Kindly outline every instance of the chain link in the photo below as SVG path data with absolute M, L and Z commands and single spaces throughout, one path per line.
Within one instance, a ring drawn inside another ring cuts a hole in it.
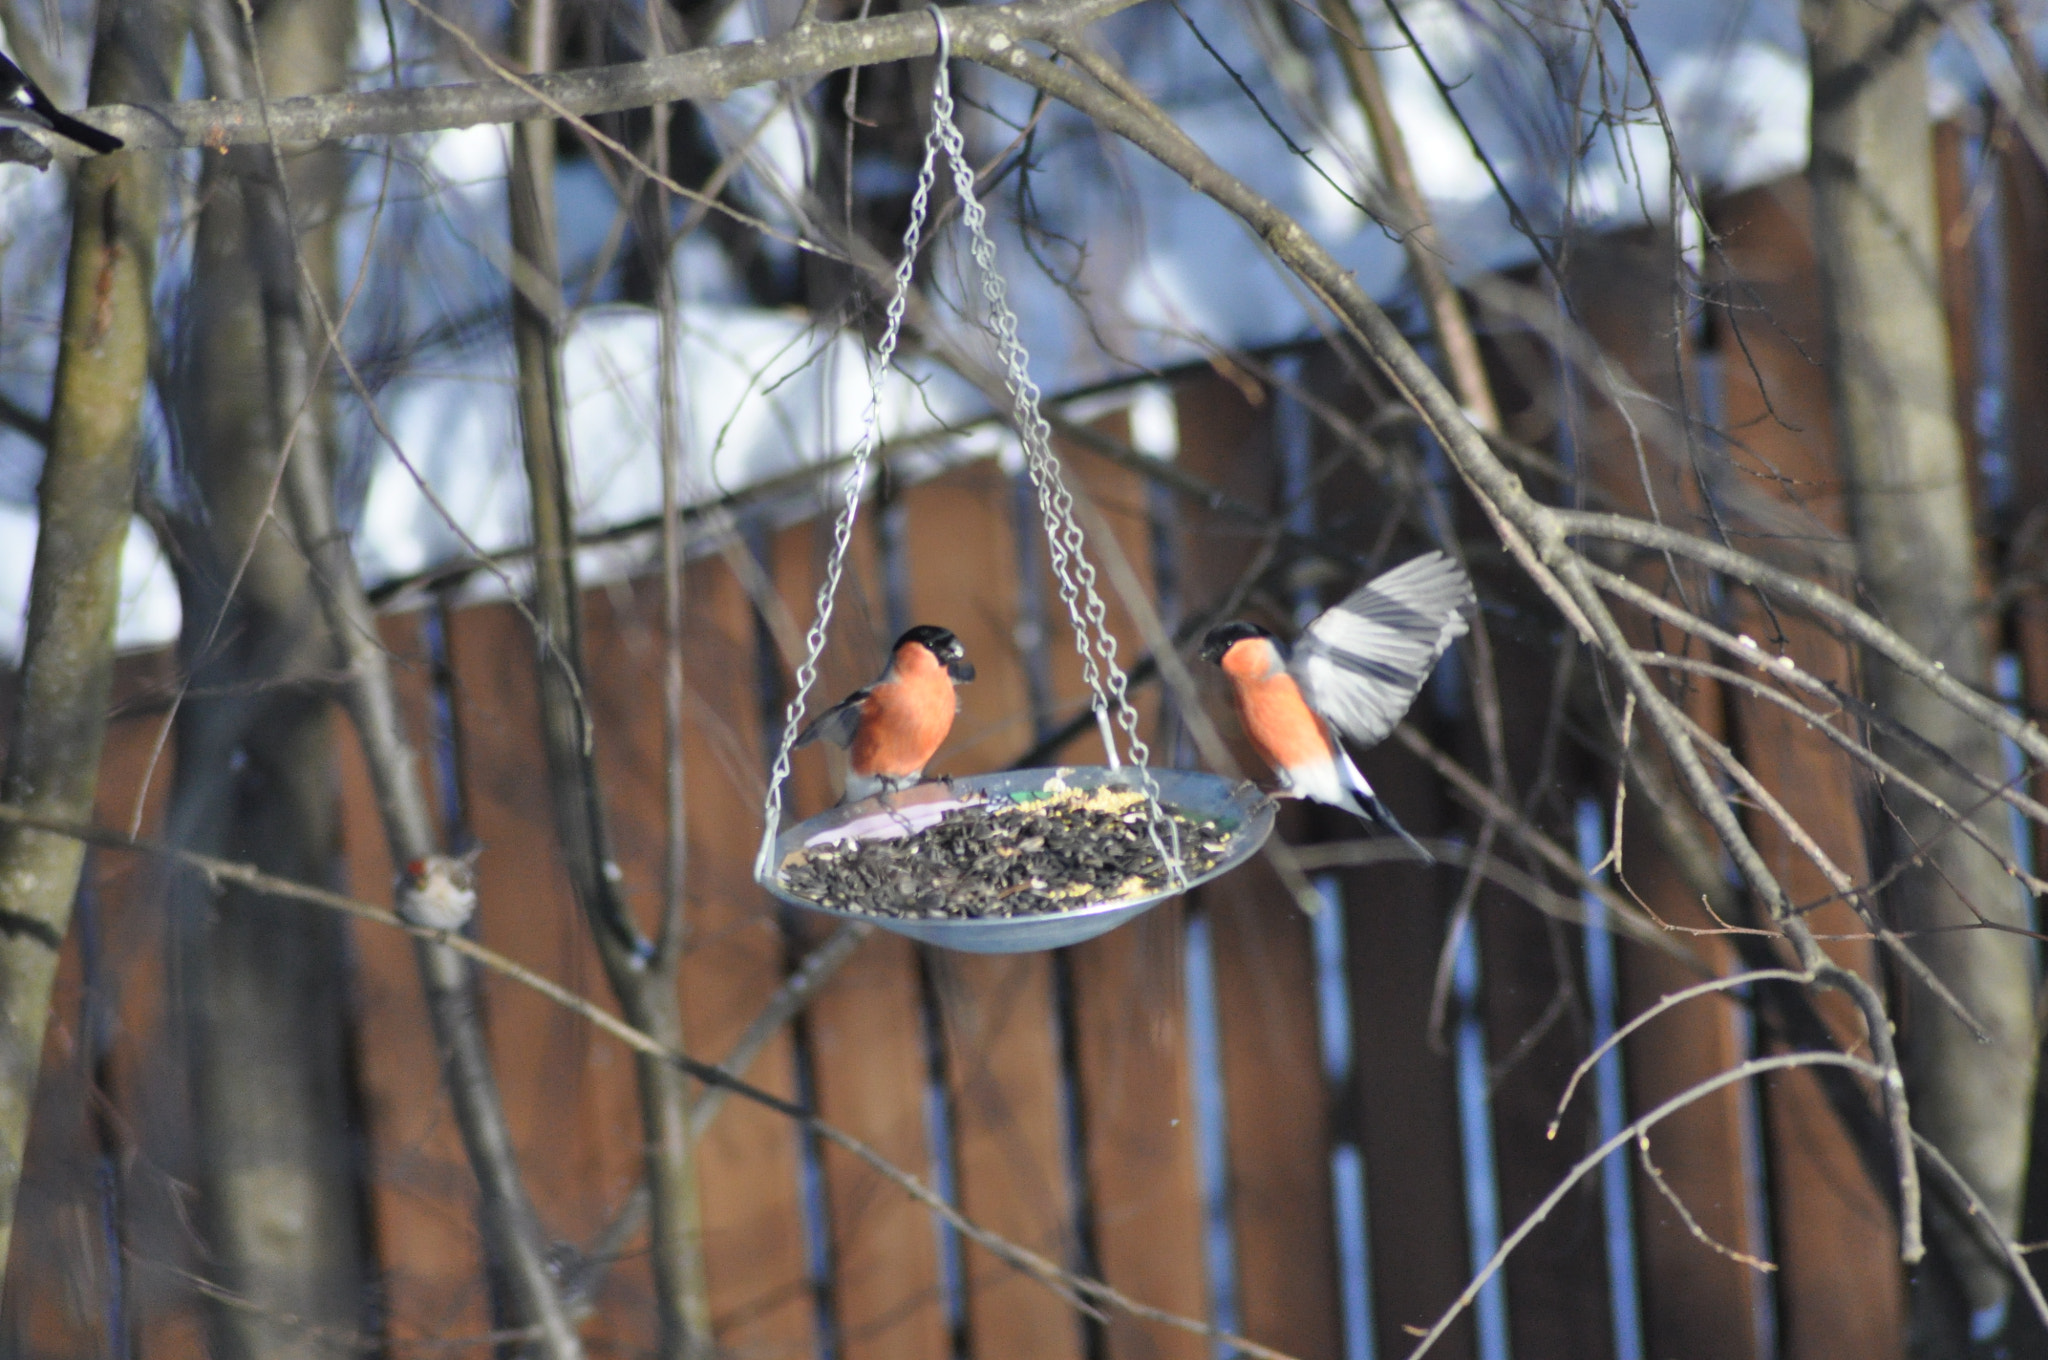
M 764 830 L 755 865 L 755 878 L 765 880 L 773 873 L 774 844 L 780 830 L 784 792 L 791 769 L 793 749 L 817 675 L 859 505 L 879 433 L 884 381 L 898 341 L 937 168 L 942 139 L 936 127 L 927 138 L 882 335 L 872 363 L 872 387 L 834 530 L 825 575 L 816 597 L 814 621 L 806 637 L 806 657 L 796 671 L 796 689 L 787 708 L 777 757 L 771 770 L 764 812 Z
M 1085 537 L 1073 514 L 1074 502 L 1051 446 L 1051 428 L 1039 410 L 1041 391 L 1029 375 L 1029 361 L 986 228 L 986 214 L 974 191 L 974 176 L 954 114 L 944 17 L 932 6 L 940 37 L 932 106 L 933 126 L 928 134 L 886 322 L 873 367 L 874 386 L 855 453 L 812 626 L 769 783 L 764 833 L 755 868 L 757 879 L 769 878 L 794 743 L 816 673 L 878 430 L 883 380 L 897 343 L 941 151 L 945 154 L 970 238 L 970 253 L 981 275 L 982 291 L 1013 403 L 1015 424 L 1047 535 L 1049 561 L 1067 613 L 1111 768 L 1121 764 L 1108 715 L 1123 729 L 1125 752 L 1148 799 L 1148 834 L 1175 887 L 1186 886 L 1177 827 L 1165 813 L 1123 671 L 1117 664 L 1117 642 L 1106 623 L 1106 606 L 1097 588 L 1097 573 L 1085 554 Z
M 955 121 L 948 69 L 942 60 L 936 77 L 933 101 L 934 137 L 941 139 L 970 238 L 970 252 L 978 268 L 1007 388 L 1015 402 L 1014 421 L 1046 530 L 1050 564 L 1067 611 L 1111 768 L 1121 763 L 1106 717 L 1112 710 L 1125 735 L 1125 751 L 1148 798 L 1148 835 L 1176 887 L 1186 885 L 1177 828 L 1163 810 L 1159 790 L 1149 771 L 1149 747 L 1139 733 L 1140 718 L 1128 698 L 1126 677 L 1117 662 L 1117 642 L 1106 622 L 1106 606 L 1096 586 L 1097 573 L 1085 554 L 1085 537 L 1073 514 L 1074 500 L 1051 447 L 1051 428 L 1039 409 L 1040 390 L 1029 374 L 1029 356 L 1018 335 L 1018 321 L 1008 305 L 1006 285 L 996 265 L 995 246 L 986 229 L 986 214 L 975 193 L 973 171 L 965 153 L 964 138 Z

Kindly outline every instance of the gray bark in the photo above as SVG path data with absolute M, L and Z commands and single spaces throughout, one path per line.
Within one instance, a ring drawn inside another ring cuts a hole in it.
M 335 651 L 302 555 L 272 520 L 281 442 L 267 400 L 270 354 L 259 281 L 250 264 L 249 167 L 246 156 L 206 159 L 192 285 L 185 300 L 175 410 L 195 513 L 177 517 L 184 629 L 180 652 L 196 693 L 180 709 L 172 829 L 179 843 L 313 885 L 332 881 L 339 844 L 330 683 Z M 348 1333 L 370 1328 L 368 1237 L 353 1119 L 347 923 L 305 914 L 261 895 L 180 875 L 174 894 L 202 1207 L 214 1279 L 258 1308 L 213 1306 L 209 1318 L 216 1349 L 226 1357 L 315 1356 L 328 1350 L 303 1324 Z M 263 8 L 259 27 L 265 64 L 278 86 L 294 94 L 342 87 L 353 11 L 335 0 L 280 0 Z M 302 247 L 317 277 L 333 279 L 332 219 L 346 168 L 335 148 L 300 155 L 291 166 Z
M 772 39 L 700 48 L 653 60 L 504 81 L 365 91 L 277 100 L 268 126 L 282 142 L 291 143 L 512 123 L 566 114 L 587 115 L 646 107 L 654 103 L 718 99 L 748 86 L 784 79 L 807 79 L 839 70 L 934 54 L 937 33 L 928 14 L 921 10 L 858 21 L 816 24 Z M 138 147 L 262 145 L 268 137 L 262 108 L 254 98 L 90 109 L 84 117 Z M 1059 4 L 1021 0 L 1005 6 L 959 7 L 947 20 L 955 35 L 1001 40 L 1005 52 L 1016 42 L 1078 31 L 1138 0 L 1073 0 Z M 1008 66 L 985 47 L 985 65 Z
M 1 796 L 9 804 L 44 817 L 83 822 L 92 815 L 110 691 L 121 554 L 132 514 L 139 418 L 148 379 L 155 247 L 162 202 L 161 162 L 157 157 L 119 154 L 83 162 L 73 186 L 72 233 L 48 453 L 38 493 L 40 532 L 33 571 L 22 672 Z M 67 931 L 83 861 L 83 847 L 77 840 L 11 825 L 0 827 L 0 1262 L 6 1256 L 59 948 Z M 161 61 L 180 47 L 179 8 L 156 0 L 108 0 L 101 7 L 90 82 L 96 102 L 164 100 L 172 77 Z
M 1989 689 L 1989 656 L 1977 613 L 1976 561 L 1962 437 L 1956 423 L 1941 278 L 1926 82 L 1928 44 L 1904 6 L 1857 0 L 1809 0 L 1805 11 L 1814 84 L 1811 171 L 1837 442 L 1848 483 L 1862 586 L 1875 613 L 1961 683 Z M 2032 946 L 2021 936 L 1967 927 L 1979 919 L 2024 926 L 2020 893 L 1990 852 L 1952 831 L 1942 813 L 1879 785 L 1872 820 L 1883 868 L 1900 868 L 1883 900 L 1896 928 L 1927 931 L 1912 946 L 1992 1036 L 1984 1045 L 1920 983 L 1903 983 L 1902 1060 L 1918 1128 L 1980 1194 L 2003 1234 L 2016 1230 L 2037 1054 Z M 1964 1226 L 1936 1214 L 1928 1226 L 1941 1265 L 1916 1288 L 1916 1353 L 1964 1354 L 1970 1313 L 2003 1302 L 2010 1288 L 2003 1262 L 1988 1258 Z M 1876 708 L 1981 774 L 2003 781 L 2003 762 L 1994 736 L 1917 680 L 1866 653 L 1866 680 Z M 1983 795 L 1918 748 L 1879 736 L 1879 752 L 1957 807 L 1980 808 Z M 2005 812 L 1992 803 L 1970 819 L 1990 846 L 2011 853 Z

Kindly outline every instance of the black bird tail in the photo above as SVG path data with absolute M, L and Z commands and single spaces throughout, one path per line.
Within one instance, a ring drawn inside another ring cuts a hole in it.
M 1432 865 L 1439 863 L 1435 856 L 1416 838 L 1403 827 L 1375 793 L 1369 790 L 1364 790 L 1357 793 L 1360 802 L 1370 814 L 1373 820 L 1399 837 L 1424 863 Z
M 123 148 L 123 140 L 55 109 L 40 110 L 51 130 L 101 155 Z

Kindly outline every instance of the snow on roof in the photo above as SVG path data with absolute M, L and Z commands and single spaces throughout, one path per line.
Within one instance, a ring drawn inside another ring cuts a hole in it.
M 673 382 L 682 455 L 678 492 L 684 505 L 700 504 L 831 461 L 856 446 L 871 399 L 869 354 L 854 336 L 821 334 L 802 314 L 699 304 L 681 311 Z M 373 582 L 408 576 L 471 554 L 502 552 L 528 540 L 528 509 L 509 342 L 470 355 L 467 373 L 402 378 L 382 395 L 383 421 L 392 438 L 371 480 L 355 535 L 365 579 Z M 562 364 L 578 532 L 649 520 L 661 511 L 657 318 L 642 307 L 603 306 L 578 314 L 562 348 Z M 934 430 L 980 415 L 980 403 L 960 381 L 919 362 L 889 371 L 882 386 L 877 426 L 894 440 Z M 800 498 L 805 518 L 840 484 L 835 476 Z M 985 431 L 974 452 L 995 448 Z

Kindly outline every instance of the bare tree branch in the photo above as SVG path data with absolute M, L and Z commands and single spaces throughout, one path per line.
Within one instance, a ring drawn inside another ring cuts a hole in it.
M 295 144 L 358 136 L 390 136 L 491 124 L 511 124 L 564 113 L 585 116 L 674 102 L 717 100 L 748 86 L 782 80 L 814 78 L 838 70 L 935 54 L 936 30 L 929 16 L 920 11 L 839 23 L 813 24 L 776 38 L 695 50 L 631 63 L 533 77 L 530 93 L 502 81 L 278 99 L 266 114 L 259 101 L 227 99 L 179 103 L 113 102 L 87 110 L 83 117 L 126 140 L 131 148 L 221 147 L 263 143 L 271 133 L 282 143 Z M 972 35 L 982 51 L 999 51 L 1093 23 L 1133 4 L 1138 0 L 1021 0 L 1007 6 L 949 10 L 948 25 L 956 37 Z

